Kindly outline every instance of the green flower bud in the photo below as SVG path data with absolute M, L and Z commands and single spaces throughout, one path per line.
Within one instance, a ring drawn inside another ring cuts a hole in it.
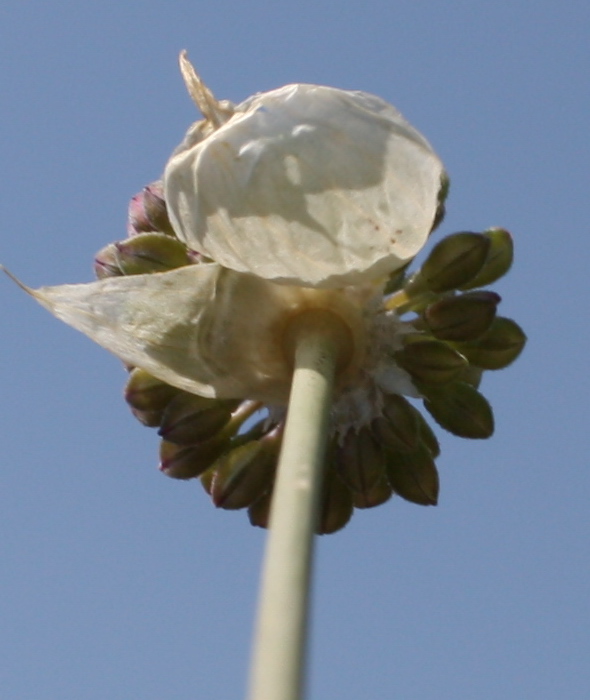
M 424 339 L 416 342 L 412 341 L 406 342 L 403 349 L 394 353 L 395 362 L 410 374 L 418 383 L 431 384 L 442 384 L 452 381 L 467 363 L 465 357 L 442 341 Z
M 353 505 L 351 492 L 340 478 L 332 467 L 329 465 L 325 471 L 319 519 L 316 529 L 316 534 L 331 534 L 343 528 L 348 522 L 352 516 L 353 512 Z
M 427 448 L 435 460 L 440 454 L 440 448 L 438 440 L 432 429 L 418 409 L 412 407 L 415 411 L 419 425 L 421 441 Z
M 383 417 L 376 418 L 371 424 L 371 428 L 383 446 L 389 449 L 397 451 L 412 451 L 417 448 L 420 437 L 420 426 L 416 414 L 417 412 L 402 395 L 393 394 L 384 396 Z
M 483 369 L 495 370 L 504 368 L 511 364 L 521 353 L 526 343 L 526 335 L 517 323 L 511 319 L 503 317 L 497 317 L 493 322 L 490 327 L 481 337 L 474 341 L 461 343 L 458 347 L 471 364 Z
M 390 499 L 393 493 L 390 483 L 385 475 L 368 489 L 362 492 L 353 490 L 352 494 L 353 506 L 359 509 L 364 509 L 378 506 L 384 503 Z
M 424 312 L 423 317 L 432 335 L 438 339 L 449 341 L 465 341 L 477 339 L 489 328 L 496 314 L 496 308 L 501 299 L 499 295 L 490 291 L 477 291 L 455 296 L 442 298 L 427 307 Z
M 98 279 L 103 279 L 110 277 L 120 276 L 124 274 L 121 269 L 119 263 L 119 256 L 116 244 L 112 243 L 103 248 L 96 254 L 93 267 L 95 275 Z
M 230 421 L 232 411 L 238 405 L 240 401 L 209 399 L 192 394 L 181 392 L 167 406 L 162 417 L 162 421 L 159 435 L 166 440 L 176 444 L 189 445 L 198 443 L 209 439 L 222 429 Z
M 439 293 L 456 289 L 467 283 L 478 275 L 484 264 L 491 245 L 489 238 L 480 233 L 466 232 L 461 232 L 450 235 L 443 239 L 435 246 L 419 271 L 412 279 L 407 288 L 407 294 L 413 294 L 415 290 L 424 288 L 432 292 Z
M 251 525 L 267 529 L 268 527 L 270 516 L 270 511 L 272 500 L 272 491 L 268 491 L 248 507 L 248 515 Z
M 141 234 L 114 244 L 116 248 L 119 267 L 124 275 L 132 275 L 166 271 L 188 265 L 193 262 L 185 245 L 176 239 L 161 233 L 151 232 Z
M 446 211 L 445 203 L 450 189 L 450 180 L 446 172 L 441 175 L 441 182 L 437 200 L 438 200 L 437 208 L 436 210 L 434 219 L 430 233 L 431 233 L 438 227 L 445 217 Z
M 362 494 L 370 491 L 382 478 L 384 474 L 384 460 L 381 447 L 368 428 L 361 428 L 358 433 L 354 430 L 349 430 L 340 444 L 336 444 L 333 449 L 331 461 L 335 469 L 345 483 L 354 491 Z
M 159 412 L 163 411 L 171 400 L 181 392 L 179 390 L 154 377 L 144 370 L 139 368 L 135 368 L 130 373 L 124 389 L 124 397 L 128 404 L 135 410 L 142 412 Z
M 204 472 L 200 476 L 200 480 L 201 484 L 208 495 L 211 495 L 212 484 L 215 473 L 215 462 L 214 465 L 210 467 Z
M 438 473 L 431 453 L 425 444 L 421 444 L 417 449 L 411 452 L 400 452 L 386 451 L 386 468 L 389 480 L 394 492 L 406 500 L 422 505 L 436 505 L 438 500 L 439 486 Z
M 513 261 L 513 242 L 511 234 L 506 230 L 499 228 L 491 228 L 482 234 L 490 240 L 490 247 L 488 251 L 486 259 L 479 273 L 470 281 L 460 287 L 462 289 L 471 289 L 486 286 L 494 282 L 507 273 L 511 266 Z
M 462 382 L 456 382 L 440 389 L 428 388 L 424 402 L 425 407 L 439 425 L 448 431 L 460 437 L 475 439 L 485 439 L 490 437 L 494 430 L 494 421 L 492 409 L 485 397 L 469 384 Z
M 483 374 L 483 369 L 480 368 L 473 365 L 469 364 L 456 376 L 456 381 L 464 382 L 471 385 L 476 389 L 478 389 L 480 385 Z
M 218 459 L 229 446 L 231 441 L 227 438 L 223 439 L 214 438 L 205 442 L 190 446 L 182 446 L 162 440 L 160 446 L 160 469 L 165 475 L 179 479 L 188 479 L 200 476 Z
M 231 510 L 244 508 L 250 506 L 272 487 L 278 454 L 280 449 L 282 432 L 276 429 L 259 440 L 248 442 L 225 453 L 215 465 L 214 474 L 211 484 L 211 496 L 215 506 Z
M 162 411 L 145 411 L 131 408 L 131 412 L 136 419 L 145 426 L 154 428 L 160 426 L 162 418 Z

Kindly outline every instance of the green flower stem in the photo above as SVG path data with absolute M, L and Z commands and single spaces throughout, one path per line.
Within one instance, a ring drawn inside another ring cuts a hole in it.
M 303 692 L 309 599 L 314 534 L 318 517 L 333 384 L 336 367 L 347 339 L 343 334 L 342 322 L 331 313 L 310 311 L 302 314 L 291 325 L 289 336 L 294 350 L 294 372 L 282 450 L 274 490 L 266 552 L 263 569 L 251 675 L 250 700 L 300 700 Z

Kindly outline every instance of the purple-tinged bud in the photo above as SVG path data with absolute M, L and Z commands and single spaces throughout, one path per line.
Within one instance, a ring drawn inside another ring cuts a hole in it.
M 511 364 L 520 354 L 524 348 L 527 338 L 525 334 L 518 324 L 511 319 L 503 317 L 497 317 L 486 332 L 476 341 L 461 343 L 458 347 L 471 364 L 482 369 L 495 370 L 504 368 Z
M 232 412 L 241 401 L 211 399 L 183 392 L 179 394 L 168 403 L 163 415 L 159 435 L 167 441 L 183 445 L 191 445 L 210 439 L 226 425 L 231 418 Z
M 427 307 L 424 312 L 423 317 L 430 331 L 435 338 L 447 341 L 467 341 L 477 339 L 489 328 L 495 317 L 497 306 L 502 299 L 499 295 L 490 291 L 475 291 L 456 296 L 442 298 Z
M 436 505 L 438 500 L 439 486 L 438 473 L 432 456 L 426 445 L 422 444 L 414 452 L 386 452 L 387 460 L 386 468 L 389 480 L 394 492 L 406 500 L 421 505 Z
M 174 234 L 168 215 L 161 181 L 157 181 L 145 187 L 130 200 L 128 211 L 128 225 L 127 230 L 130 237 L 141 233 L 158 231 L 170 235 Z
M 160 231 L 168 235 L 175 236 L 168 214 L 164 194 L 163 185 L 162 181 L 157 181 L 145 187 L 142 192 L 145 217 L 152 227 L 151 230 Z
M 487 439 L 494 433 L 494 420 L 492 408 L 484 396 L 469 384 L 462 382 L 455 382 L 440 389 L 429 387 L 425 393 L 424 405 L 437 423 L 446 430 L 457 436 L 472 439 Z
M 128 212 L 128 219 L 127 232 L 129 236 L 134 236 L 140 233 L 154 231 L 153 227 L 146 214 L 144 204 L 144 194 L 143 191 L 133 196 L 129 203 Z

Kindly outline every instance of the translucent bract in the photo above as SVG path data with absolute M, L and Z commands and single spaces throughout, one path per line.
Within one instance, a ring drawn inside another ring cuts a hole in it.
M 217 126 L 207 120 L 193 126 L 166 166 L 164 180 L 166 201 L 171 222 L 178 237 L 188 245 L 226 267 L 284 284 L 332 288 L 358 284 L 386 275 L 404 265 L 419 252 L 433 226 L 444 169 L 427 140 L 408 123 L 395 108 L 373 95 L 308 84 L 296 84 L 253 96 L 234 109 L 224 102 Z
M 140 367 L 159 379 L 180 389 L 203 396 L 224 398 L 247 397 L 274 403 L 286 403 L 291 383 L 292 359 L 285 345 L 285 328 L 299 313 L 311 309 L 321 309 L 335 314 L 345 322 L 355 349 L 347 364 L 357 370 L 364 356 L 365 308 L 368 296 L 376 294 L 372 286 L 333 291 L 279 285 L 211 263 L 183 267 L 169 272 L 109 278 L 87 284 L 56 286 L 27 291 L 54 315 L 83 333 L 130 365 Z M 346 381 L 348 375 L 344 371 L 341 381 Z

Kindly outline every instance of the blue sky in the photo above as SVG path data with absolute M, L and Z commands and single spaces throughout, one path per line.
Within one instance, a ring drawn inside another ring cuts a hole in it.
M 396 105 L 436 148 L 453 179 L 447 218 L 439 233 L 501 225 L 512 230 L 517 248 L 514 269 L 494 287 L 503 296 L 502 313 L 518 320 L 530 336 L 527 350 L 512 368 L 487 376 L 482 387 L 496 412 L 496 435 L 489 441 L 473 443 L 442 435 L 440 506 L 427 509 L 396 500 L 371 511 L 357 513 L 345 531 L 318 541 L 309 699 L 401 698 L 411 700 L 526 698 L 581 700 L 590 696 L 588 441 L 588 240 L 590 8 L 587 2 L 460 1 L 234 2 L 85 2 L 4 0 L 0 12 L 0 153 L 2 216 L 0 260 L 31 286 L 90 281 L 92 255 L 105 244 L 124 237 L 128 198 L 159 175 L 168 156 L 196 116 L 177 71 L 177 53 L 184 48 L 218 97 L 235 100 L 291 82 L 309 82 L 374 92 Z M 47 314 L 7 280 L 0 280 L 2 455 L 0 522 L 0 695 L 11 700 L 242 698 L 264 533 L 249 526 L 243 513 L 216 512 L 198 484 L 174 482 L 157 473 L 157 435 L 133 421 L 120 396 L 125 374 L 117 360 Z

